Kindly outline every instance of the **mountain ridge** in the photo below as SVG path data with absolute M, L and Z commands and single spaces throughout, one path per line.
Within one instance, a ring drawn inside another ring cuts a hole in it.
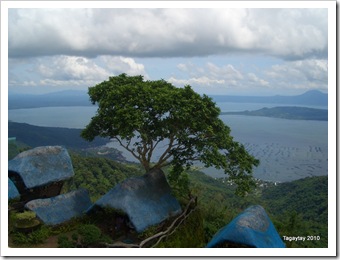
M 225 102 L 246 103 L 261 103 L 284 104 L 308 105 L 313 105 L 328 106 L 328 94 L 322 92 L 318 90 L 311 90 L 299 95 L 287 96 L 283 95 L 265 96 L 242 96 L 220 95 L 213 95 L 211 96 L 215 102 Z
M 8 108 L 11 109 L 34 108 L 43 107 L 77 106 L 93 106 L 86 91 L 76 90 L 66 90 L 64 91 L 55 92 L 44 94 L 9 94 L 8 99 Z M 299 95 L 289 96 L 280 95 L 268 96 L 243 96 L 221 95 L 207 95 L 210 97 L 216 102 L 225 102 L 248 103 L 269 103 L 284 104 L 307 105 L 328 106 L 328 94 L 322 92 L 317 90 L 311 90 Z
M 268 108 L 266 107 L 256 110 L 249 111 L 249 110 L 233 112 L 221 112 L 221 115 L 234 115 L 257 116 L 262 116 L 267 117 L 287 119 L 300 120 L 309 120 L 324 121 L 328 121 L 328 109 L 321 109 L 302 107 L 289 106 L 289 107 L 282 106 L 278 107 Z

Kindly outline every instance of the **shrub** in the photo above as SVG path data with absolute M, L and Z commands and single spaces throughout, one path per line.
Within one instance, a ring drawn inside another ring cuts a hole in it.
M 85 247 L 87 247 L 91 245 L 96 244 L 99 242 L 100 242 L 101 234 L 102 234 L 100 229 L 94 225 L 93 225 L 87 224 L 89 225 L 83 225 L 78 228 L 78 233 L 80 236 L 80 240 L 81 244 Z
M 65 234 L 61 234 L 58 238 L 58 247 L 62 248 L 79 247 L 95 247 L 100 245 L 100 243 L 110 243 L 113 241 L 110 237 L 103 235 L 101 231 L 97 226 L 90 224 L 86 224 L 79 226 L 79 227 L 76 232 L 74 232 L 71 236 L 71 241 Z
M 15 215 L 16 225 L 19 228 L 27 228 L 36 226 L 40 223 L 39 220 L 36 219 L 36 215 L 34 212 L 30 211 L 25 211 L 21 213 L 18 213 Z
M 43 243 L 51 234 L 51 229 L 46 226 L 42 226 L 38 229 L 27 234 L 19 232 L 15 232 L 12 237 L 12 240 L 15 245 L 20 246 L 26 246 L 35 245 L 41 243 Z
M 61 248 L 73 248 L 75 247 L 75 243 L 69 240 L 67 236 L 64 234 L 63 234 L 58 237 L 58 247 Z

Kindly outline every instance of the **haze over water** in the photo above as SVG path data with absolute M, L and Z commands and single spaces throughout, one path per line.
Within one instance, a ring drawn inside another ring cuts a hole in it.
M 262 117 L 256 117 L 236 115 L 221 115 L 221 119 L 231 128 L 231 134 L 235 140 L 244 144 L 248 151 L 261 161 L 260 165 L 254 171 L 254 176 L 260 179 L 279 182 L 289 181 L 302 178 L 309 176 L 314 176 L 327 175 L 328 165 L 328 122 L 320 121 L 292 120 Z M 32 124 L 32 125 L 52 127 L 83 128 L 88 124 L 92 116 L 94 116 L 97 108 L 94 106 L 83 106 L 81 107 L 45 107 L 41 108 L 9 110 L 9 120 L 16 122 Z M 258 109 L 264 107 L 272 107 L 276 104 L 218 103 L 222 111 L 236 111 Z M 210 168 L 202 170 L 207 174 L 214 177 L 224 177 L 225 175 L 215 169 Z M 124 156 L 129 160 L 134 161 L 133 157 L 116 143 L 110 143 L 110 145 L 122 151 Z

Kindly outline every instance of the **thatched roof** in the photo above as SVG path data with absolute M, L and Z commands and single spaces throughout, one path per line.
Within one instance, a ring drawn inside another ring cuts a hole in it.
M 43 222 L 48 225 L 53 225 L 60 224 L 69 220 L 74 217 L 80 216 L 84 214 L 88 208 L 92 205 L 88 192 L 84 189 L 78 189 L 80 190 L 73 191 L 66 194 L 59 195 L 55 197 L 44 199 L 39 199 L 33 200 L 29 202 L 25 205 L 25 208 L 34 211 L 39 219 Z
M 41 147 L 37 147 L 33 149 L 23 152 L 19 154 L 13 159 L 8 162 L 8 171 L 16 173 L 20 176 L 26 188 L 32 188 L 45 185 L 54 182 L 69 179 L 74 175 L 72 163 L 69 155 L 66 149 L 60 146 L 45 146 Z
M 13 182 L 9 177 L 8 179 L 8 197 L 9 201 L 11 199 L 15 199 L 20 197 L 20 195 L 17 188 Z
M 285 245 L 276 230 L 271 220 L 270 220 L 263 207 L 256 205 L 248 208 L 234 219 L 226 226 L 219 231 L 212 239 L 207 246 L 209 248 L 214 247 L 218 247 L 225 243 L 229 242 L 235 244 L 245 245 L 250 247 L 263 248 L 284 248 Z
M 176 198 L 171 195 L 171 190 L 162 171 L 160 170 L 155 170 L 143 176 L 130 178 L 117 185 L 95 203 L 93 208 L 88 211 L 91 212 L 94 208 L 99 207 L 103 208 L 107 207 L 119 210 L 126 213 L 138 233 L 150 226 L 160 223 L 170 217 L 181 213 L 181 208 Z

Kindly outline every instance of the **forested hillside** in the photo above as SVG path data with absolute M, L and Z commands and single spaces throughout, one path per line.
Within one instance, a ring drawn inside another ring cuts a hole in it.
M 157 246 L 162 247 L 203 247 L 209 242 L 213 235 L 249 206 L 258 204 L 264 207 L 274 224 L 281 237 L 286 236 L 314 236 L 319 239 L 301 242 L 294 242 L 284 241 L 287 247 L 327 247 L 328 201 L 327 197 L 328 189 L 328 176 L 316 177 L 311 177 L 291 182 L 283 183 L 277 185 L 269 182 L 257 181 L 258 186 L 251 194 L 241 197 L 235 195 L 235 188 L 226 178 L 214 179 L 197 170 L 188 171 L 176 182 L 172 181 L 165 168 L 171 186 L 175 195 L 183 206 L 188 202 L 189 193 L 198 197 L 198 209 L 181 226 L 178 230 Z M 144 174 L 144 170 L 138 165 L 125 162 L 118 162 L 110 159 L 90 156 L 85 157 L 77 152 L 69 150 L 74 168 L 75 176 L 64 184 L 63 193 L 82 187 L 88 190 L 92 201 L 95 201 L 117 184 L 127 178 Z M 43 226 L 45 236 L 44 240 L 33 240 L 40 243 L 53 234 L 63 234 L 64 230 L 71 231 L 84 224 L 83 220 L 75 221 L 70 224 L 66 224 L 65 228 L 49 229 Z M 161 227 L 152 227 L 139 236 L 146 238 L 157 231 Z M 21 240 L 15 240 L 18 246 L 25 240 L 22 236 Z M 20 150 L 13 151 L 13 143 L 10 143 L 13 152 L 19 152 Z
M 228 223 L 241 212 L 251 205 L 258 204 L 263 206 L 274 223 L 281 236 L 321 236 L 320 240 L 316 241 L 294 242 L 288 242 L 287 247 L 327 247 L 327 229 L 328 203 L 327 194 L 328 180 L 327 176 L 317 177 L 311 177 L 291 182 L 281 183 L 276 186 L 272 183 L 265 183 L 258 181 L 258 188 L 251 194 L 241 197 L 235 195 L 235 187 L 231 185 L 224 179 L 214 179 L 198 171 L 189 171 L 180 182 L 189 181 L 189 188 L 191 193 L 198 196 L 198 201 L 201 219 L 204 231 L 204 238 L 200 239 L 208 242 L 217 231 Z M 74 164 L 75 176 L 65 187 L 65 191 L 81 187 L 89 189 L 91 197 L 94 201 L 119 182 L 130 176 L 143 174 L 143 170 L 135 164 L 122 164 L 103 158 L 85 158 L 72 152 L 71 156 Z M 188 198 L 186 192 L 185 185 L 176 185 L 170 182 L 177 197 L 184 204 Z
M 62 145 L 68 148 L 75 148 L 79 149 L 86 148 L 103 145 L 107 143 L 108 139 L 101 138 L 97 138 L 91 143 L 88 142 L 81 138 L 80 135 L 81 129 L 75 129 L 56 127 L 42 127 L 31 125 L 24 123 L 8 122 L 8 133 L 9 137 L 14 137 L 21 142 L 33 147 L 45 145 Z

